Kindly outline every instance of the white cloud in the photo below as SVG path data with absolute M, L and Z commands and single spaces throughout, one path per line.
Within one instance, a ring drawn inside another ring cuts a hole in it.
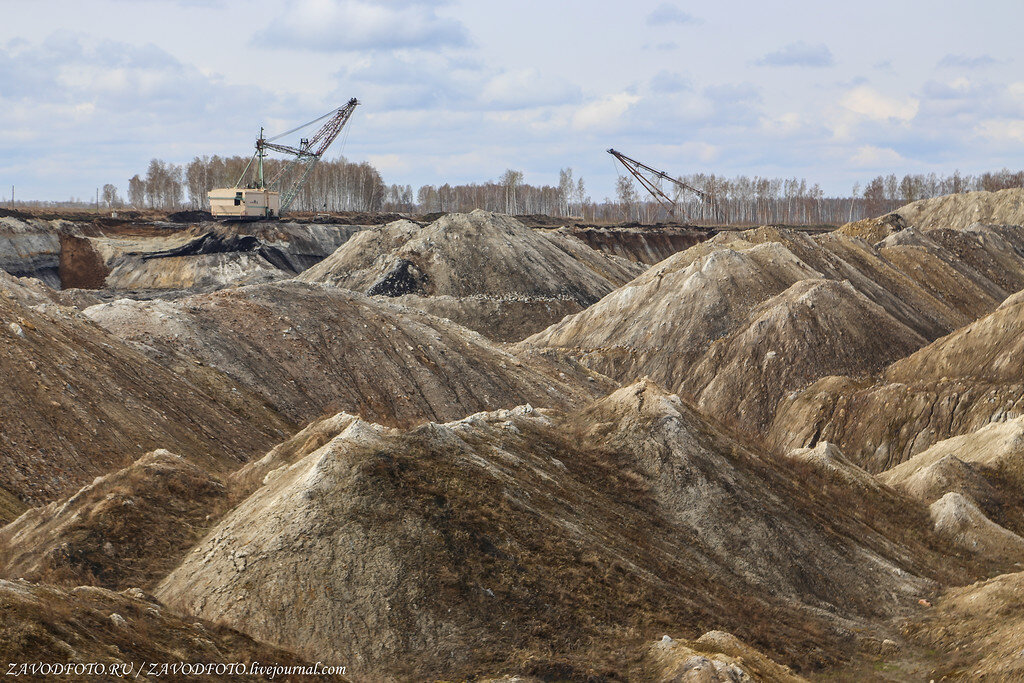
M 470 44 L 469 35 L 464 25 L 457 20 L 439 15 L 437 11 L 438 3 L 427 0 L 407 0 L 395 2 L 373 2 L 369 0 L 291 0 L 284 3 L 281 13 L 253 39 L 256 44 L 322 51 L 386 50 L 408 48 L 419 48 L 435 50 L 444 47 L 460 47 Z
M 802 41 L 798 41 L 787 45 L 774 52 L 767 54 L 756 62 L 764 66 L 828 67 L 834 65 L 834 59 L 830 49 L 824 44 L 808 44 Z
M 489 78 L 480 91 L 480 100 L 485 103 L 510 108 L 528 107 L 576 102 L 581 98 L 579 88 L 559 79 L 547 77 L 536 69 L 517 69 L 501 72 Z
M 687 160 L 691 160 L 695 159 L 703 163 L 710 163 L 719 159 L 722 151 L 721 147 L 704 142 L 694 141 L 672 146 L 677 152 L 677 156 Z
M 681 9 L 677 6 L 669 3 L 662 3 L 647 15 L 646 23 L 651 26 L 679 25 L 694 24 L 700 23 L 699 19 Z
M 619 93 L 583 106 L 577 110 L 572 120 L 572 126 L 577 129 L 607 129 L 613 127 L 633 105 L 641 100 L 638 96 L 627 93 Z
M 805 130 L 805 122 L 799 113 L 793 112 L 787 112 L 774 116 L 761 118 L 761 126 L 764 131 L 771 134 L 779 136 L 787 136 L 795 134 Z
M 368 161 L 378 170 L 386 175 L 390 173 L 398 174 L 406 172 L 410 169 L 409 158 L 398 154 L 372 154 L 368 156 Z
M 916 117 L 919 107 L 919 100 L 912 98 L 900 99 L 888 97 L 867 86 L 860 86 L 849 91 L 840 99 L 840 104 L 849 111 L 872 120 L 891 120 L 908 121 Z
M 689 78 L 675 71 L 661 70 L 654 75 L 650 80 L 650 87 L 654 92 L 669 93 L 675 93 L 689 91 L 693 89 L 693 85 Z
M 982 136 L 996 141 L 1024 143 L 1024 119 L 999 119 L 997 120 L 989 120 L 981 122 L 976 128 L 976 132 Z
M 225 84 L 216 76 L 208 76 L 152 45 L 138 46 L 111 41 L 92 41 L 74 34 L 62 34 L 37 43 L 0 46 L 0 128 L 6 132 L 0 139 L 0 175 L 15 174 L 30 196 L 47 197 L 48 188 L 113 183 L 122 187 L 131 174 L 145 171 L 146 159 L 159 156 L 177 163 L 200 154 L 247 154 L 264 115 L 275 113 L 281 101 L 274 93 Z
M 997 60 L 986 54 L 972 57 L 960 54 L 948 54 L 939 61 L 938 67 L 976 69 L 990 66 L 996 64 Z
M 886 148 L 870 145 L 866 145 L 858 148 L 856 152 L 850 159 L 850 164 L 855 167 L 864 168 L 889 168 L 900 164 L 906 161 L 904 157 L 891 148 Z

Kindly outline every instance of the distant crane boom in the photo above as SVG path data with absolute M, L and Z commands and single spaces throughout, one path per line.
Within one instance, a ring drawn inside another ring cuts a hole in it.
M 272 142 L 273 140 L 306 127 L 326 118 L 330 113 L 317 119 L 269 140 L 257 139 L 257 154 L 262 157 L 268 149 L 291 155 L 295 157 L 277 178 L 282 182 L 291 177 L 298 166 L 303 166 L 301 177 L 287 188 L 281 188 L 281 213 L 286 212 L 324 153 L 337 137 L 350 118 L 355 108 L 359 103 L 356 98 L 351 98 L 347 104 L 333 112 L 333 116 L 309 139 L 302 138 L 298 148 Z
M 656 179 L 666 180 L 680 188 L 694 193 L 703 201 L 711 206 L 717 211 L 717 205 L 712 195 L 671 176 L 664 171 L 660 171 L 627 156 L 613 149 L 608 149 L 607 152 L 617 159 L 666 210 L 670 217 L 675 217 L 677 202 L 666 194 L 660 187 Z

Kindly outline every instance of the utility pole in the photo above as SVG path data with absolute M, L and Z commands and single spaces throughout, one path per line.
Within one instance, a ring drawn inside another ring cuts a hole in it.
M 12 183 L 11 202 L 11 208 L 13 208 L 15 203 L 15 187 Z

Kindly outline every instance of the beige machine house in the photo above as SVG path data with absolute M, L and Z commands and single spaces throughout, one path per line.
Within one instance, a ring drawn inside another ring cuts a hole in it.
M 271 218 L 280 216 L 280 193 L 272 190 L 250 188 L 219 188 L 208 192 L 211 214 L 216 217 L 244 219 L 249 218 Z

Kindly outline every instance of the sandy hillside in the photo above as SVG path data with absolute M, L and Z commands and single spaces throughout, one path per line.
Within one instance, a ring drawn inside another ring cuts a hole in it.
M 120 338 L 133 342 L 157 361 L 176 351 L 225 373 L 259 394 L 265 401 L 296 422 L 302 423 L 344 409 L 372 420 L 407 426 L 428 420 L 450 420 L 478 411 L 530 402 L 541 407 L 578 403 L 608 389 L 612 384 L 569 362 L 557 362 L 529 349 L 513 353 L 460 326 L 419 311 L 337 287 L 293 281 L 226 290 L 172 301 L 119 301 L 86 309 L 86 315 Z
M 939 241 L 907 227 L 875 245 L 839 232 L 815 236 L 770 227 L 738 233 L 722 234 L 665 260 L 581 313 L 569 317 L 524 341 L 524 345 L 561 348 L 591 367 L 623 382 L 647 375 L 669 387 L 693 397 L 702 409 L 752 433 L 760 433 L 771 424 L 778 399 L 828 375 L 869 376 L 932 341 L 992 311 L 1013 291 L 1006 288 L 1024 282 L 1024 237 L 998 229 L 974 231 Z M 1010 276 L 991 277 L 997 270 Z
M 159 364 L 76 312 L 47 301 L 6 274 L 0 272 L 0 370 L 4 377 L 4 391 L 0 392 L 0 422 L 4 426 L 0 444 L 0 488 L 28 503 L 40 503 L 76 489 L 96 476 L 123 467 L 149 450 L 166 447 L 215 469 L 233 468 L 255 453 L 261 453 L 291 431 L 291 426 L 254 394 L 221 373 L 174 356 Z
M 403 303 L 448 317 L 495 339 L 517 340 L 589 305 L 642 272 L 643 268 L 631 261 L 595 250 L 566 232 L 537 231 L 528 228 L 514 218 L 478 210 L 468 214 L 449 214 L 423 227 L 410 221 L 400 221 L 359 233 L 323 261 L 301 274 L 301 280 L 335 285 L 374 295 L 400 297 Z
M 824 483 L 812 467 L 795 472 L 736 443 L 678 399 L 645 382 L 618 391 L 578 414 L 522 407 L 404 431 L 380 427 L 345 415 L 299 439 L 241 480 L 264 483 L 209 533 L 159 587 L 156 594 L 175 610 L 217 617 L 257 638 L 303 653 L 329 654 L 352 663 L 356 676 L 459 677 L 496 670 L 525 674 L 561 671 L 561 678 L 580 678 L 589 672 L 620 676 L 641 670 L 649 642 L 662 637 L 695 638 L 709 628 L 724 628 L 780 661 L 803 667 L 869 640 L 886 637 L 868 625 L 914 609 L 918 599 L 935 591 L 931 578 L 952 569 L 930 544 L 928 513 L 883 488 L 856 494 Z

